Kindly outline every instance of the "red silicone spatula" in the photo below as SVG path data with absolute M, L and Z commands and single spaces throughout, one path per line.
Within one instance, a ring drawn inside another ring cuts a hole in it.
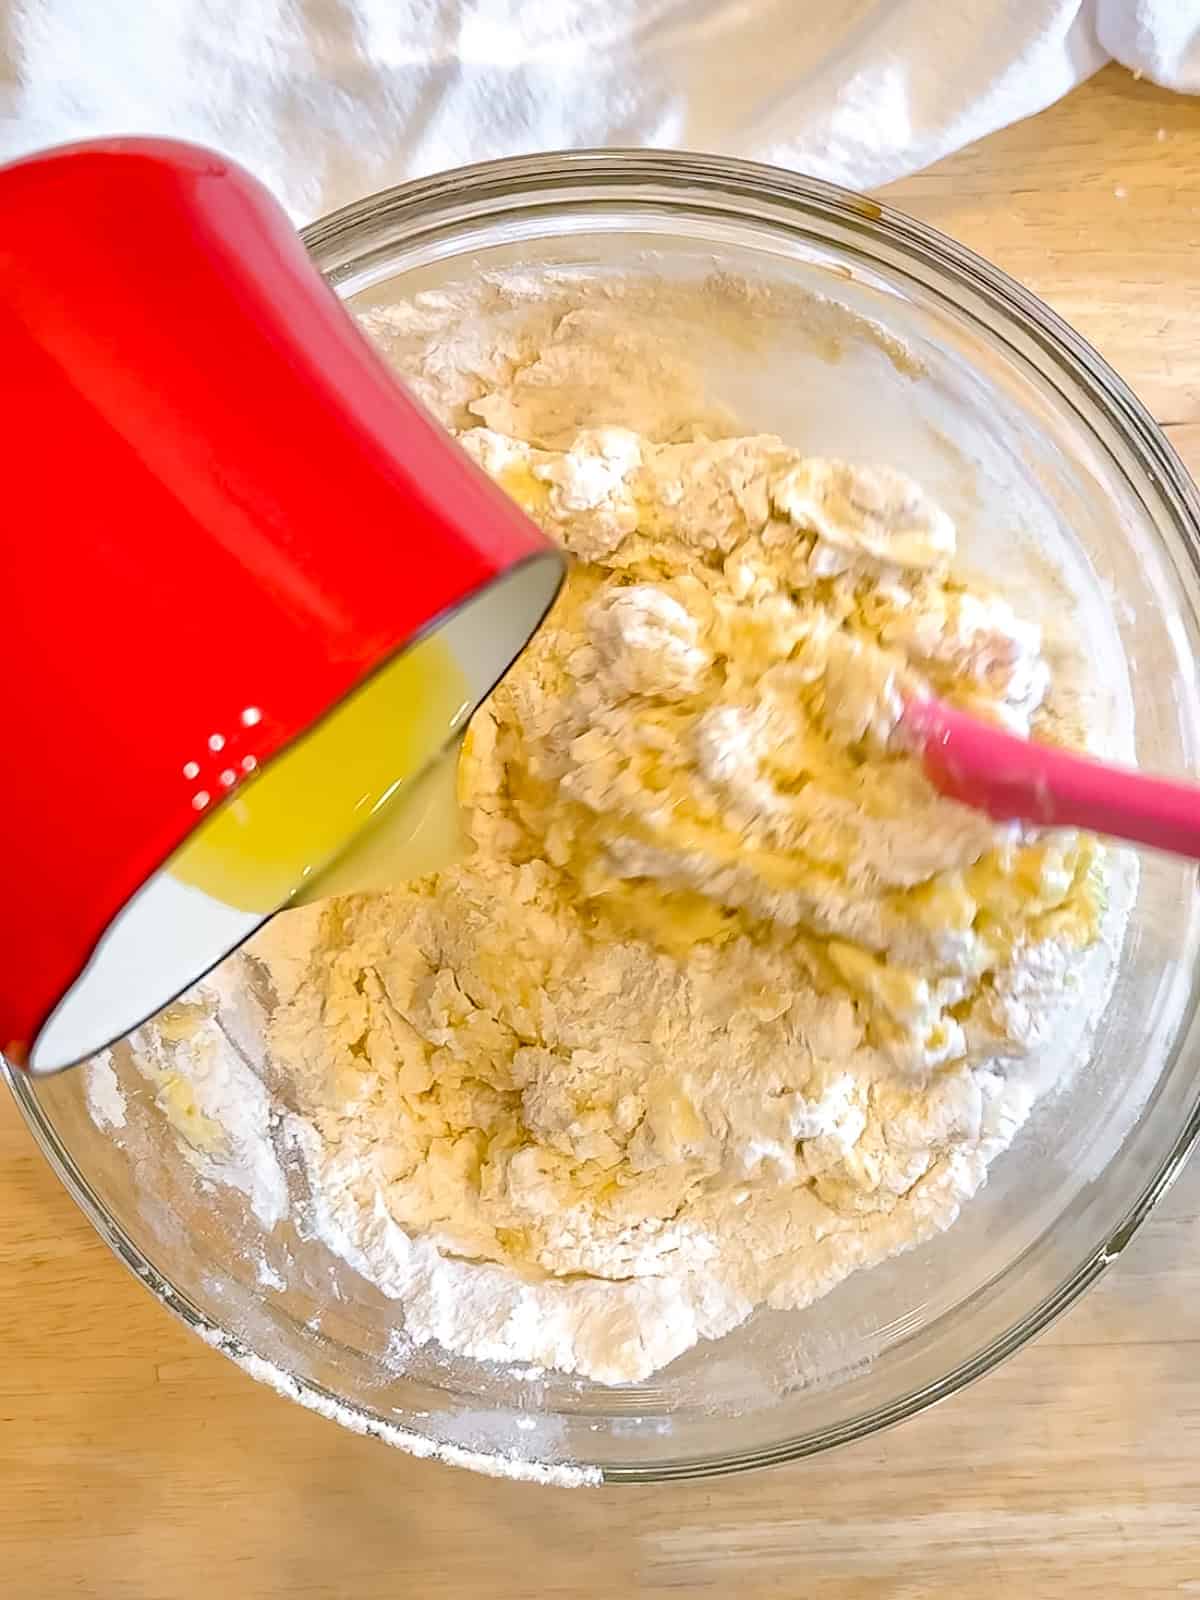
M 939 792 L 1000 820 L 1018 820 L 1041 826 L 1078 828 L 1200 860 L 1200 786 L 1149 776 L 1030 741 L 998 729 L 935 698 L 911 698 L 907 704 L 901 726 L 920 751 L 926 775 Z

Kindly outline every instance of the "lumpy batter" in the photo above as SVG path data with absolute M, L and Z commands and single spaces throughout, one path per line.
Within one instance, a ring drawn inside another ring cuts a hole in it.
M 1037 626 L 954 574 L 954 526 L 900 473 L 806 458 L 771 436 L 658 446 L 611 427 L 582 432 L 562 451 L 544 451 L 485 428 L 466 432 L 465 447 L 579 559 L 552 619 L 471 726 L 458 779 L 474 853 L 459 867 L 388 895 L 347 900 L 279 921 L 260 947 L 280 992 L 271 1052 L 285 1066 L 324 1237 L 403 1304 L 408 1333 L 478 1357 L 519 1358 L 612 1382 L 640 1378 L 758 1306 L 799 1307 L 843 1277 L 949 1224 L 1025 1113 L 1033 1091 L 1014 1063 L 1049 1042 L 1060 1049 L 1079 960 L 1100 933 L 1105 868 L 1095 841 L 1064 834 L 1029 842 L 936 795 L 895 736 L 902 685 L 923 684 L 1012 728 L 1055 736 L 1054 699 Z
M 476 1358 L 524 1361 L 612 1383 L 642 1378 L 763 1306 L 800 1308 L 848 1276 L 951 1225 L 1046 1083 L 1081 1059 L 1108 990 L 1121 917 L 1104 904 L 1119 867 L 1092 839 L 1063 833 L 1026 839 L 934 794 L 896 733 L 903 691 L 923 686 L 1023 734 L 1080 744 L 1089 733 L 1035 622 L 955 565 L 955 526 L 919 486 L 894 468 L 811 458 L 773 436 L 724 437 L 684 370 L 629 334 L 619 306 L 540 313 L 539 334 L 472 348 L 432 341 L 413 376 L 475 457 L 577 559 L 560 602 L 535 642 L 471 724 L 458 775 L 471 852 L 459 866 L 386 894 L 342 899 L 277 918 L 253 946 L 141 1041 L 141 1062 L 203 1171 L 230 1171 L 268 1224 L 289 1204 L 271 1145 L 300 1153 L 306 1227 L 395 1300 L 407 1338 Z M 274 1109 L 242 1072 L 212 1015 L 212 994 L 245 988 L 257 962 L 277 996 L 268 1039 Z M 398 308 L 392 324 L 405 331 L 418 313 Z

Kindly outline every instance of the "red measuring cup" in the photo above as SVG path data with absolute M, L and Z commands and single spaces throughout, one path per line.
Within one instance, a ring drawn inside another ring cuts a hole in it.
M 3 774 L 0 781 L 0 1049 L 35 1073 L 67 1066 L 126 1033 L 204 973 L 266 919 L 198 892 L 163 870 L 179 847 L 349 696 L 434 629 L 469 640 L 467 675 L 475 704 L 514 659 L 549 607 L 561 580 L 561 556 L 399 386 L 309 261 L 284 213 L 254 179 L 217 153 L 173 141 L 122 139 L 65 147 L 0 169 L 0 362 L 3 367 L 6 525 L 0 555 Z

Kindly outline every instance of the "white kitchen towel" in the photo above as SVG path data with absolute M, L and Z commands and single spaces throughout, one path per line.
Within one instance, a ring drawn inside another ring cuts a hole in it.
M 1112 58 L 1172 89 L 1200 91 L 1200 0 L 0 0 L 0 160 L 53 143 L 118 132 L 172 134 L 216 145 L 254 169 L 300 221 L 406 177 L 502 155 L 565 147 L 629 145 L 687 148 L 765 160 L 856 187 L 876 186 L 1048 105 Z

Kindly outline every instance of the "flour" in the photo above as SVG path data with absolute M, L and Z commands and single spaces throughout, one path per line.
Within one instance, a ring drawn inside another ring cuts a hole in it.
M 1075 1069 L 1108 993 L 1127 902 L 1127 865 L 1085 836 L 1025 837 L 935 795 L 896 734 L 904 693 L 929 688 L 1010 728 L 1070 740 L 1081 708 L 1057 693 L 1055 664 L 1071 653 L 997 592 L 956 572 L 953 521 L 902 471 L 810 457 L 771 435 L 742 436 L 657 336 L 625 326 L 619 292 L 568 299 L 552 284 L 549 301 L 518 292 L 487 342 L 464 307 L 438 298 L 372 315 L 370 326 L 479 463 L 577 558 L 565 594 L 534 644 L 473 721 L 458 774 L 471 852 L 459 866 L 382 895 L 347 898 L 288 914 L 135 1042 L 142 1068 L 200 1171 L 240 1188 L 266 1224 L 287 1210 L 286 1163 L 304 1172 L 303 1226 L 395 1302 L 408 1343 L 620 1383 L 647 1377 L 700 1340 L 722 1337 L 759 1307 L 802 1308 L 847 1277 L 950 1226 L 1047 1085 Z M 273 990 L 260 1082 L 212 1019 L 264 972 Z
M 275 1129 L 280 1117 L 264 1084 L 246 1064 L 215 1016 L 223 988 L 237 969 L 228 963 L 222 979 L 203 985 L 135 1035 L 138 1067 L 154 1088 L 156 1104 L 180 1136 L 182 1151 L 202 1179 L 240 1190 L 261 1227 L 269 1230 L 288 1213 L 288 1187 L 275 1149 Z M 112 1070 L 103 1055 L 90 1069 L 91 1094 L 95 1094 L 96 1074 Z
M 89 1063 L 85 1083 L 85 1090 L 89 1112 L 97 1127 L 106 1130 L 118 1130 L 125 1127 L 127 1110 L 125 1096 L 107 1053 Z
M 469 1448 L 427 1436 L 378 1417 L 368 1417 L 362 1410 L 344 1403 L 318 1387 L 298 1381 L 295 1376 L 251 1351 L 223 1330 L 208 1324 L 191 1322 L 192 1331 L 208 1345 L 236 1363 L 247 1375 L 283 1396 L 354 1433 L 379 1440 L 419 1459 L 431 1459 L 488 1476 L 558 1488 L 597 1487 L 603 1480 L 599 1468 L 525 1459 L 502 1442 L 488 1438 L 488 1427 L 479 1427 L 478 1448 Z M 522 1431 L 535 1427 L 534 1419 L 518 1419 L 517 1428 Z M 468 1415 L 459 1419 L 468 1432 L 473 1419 Z

